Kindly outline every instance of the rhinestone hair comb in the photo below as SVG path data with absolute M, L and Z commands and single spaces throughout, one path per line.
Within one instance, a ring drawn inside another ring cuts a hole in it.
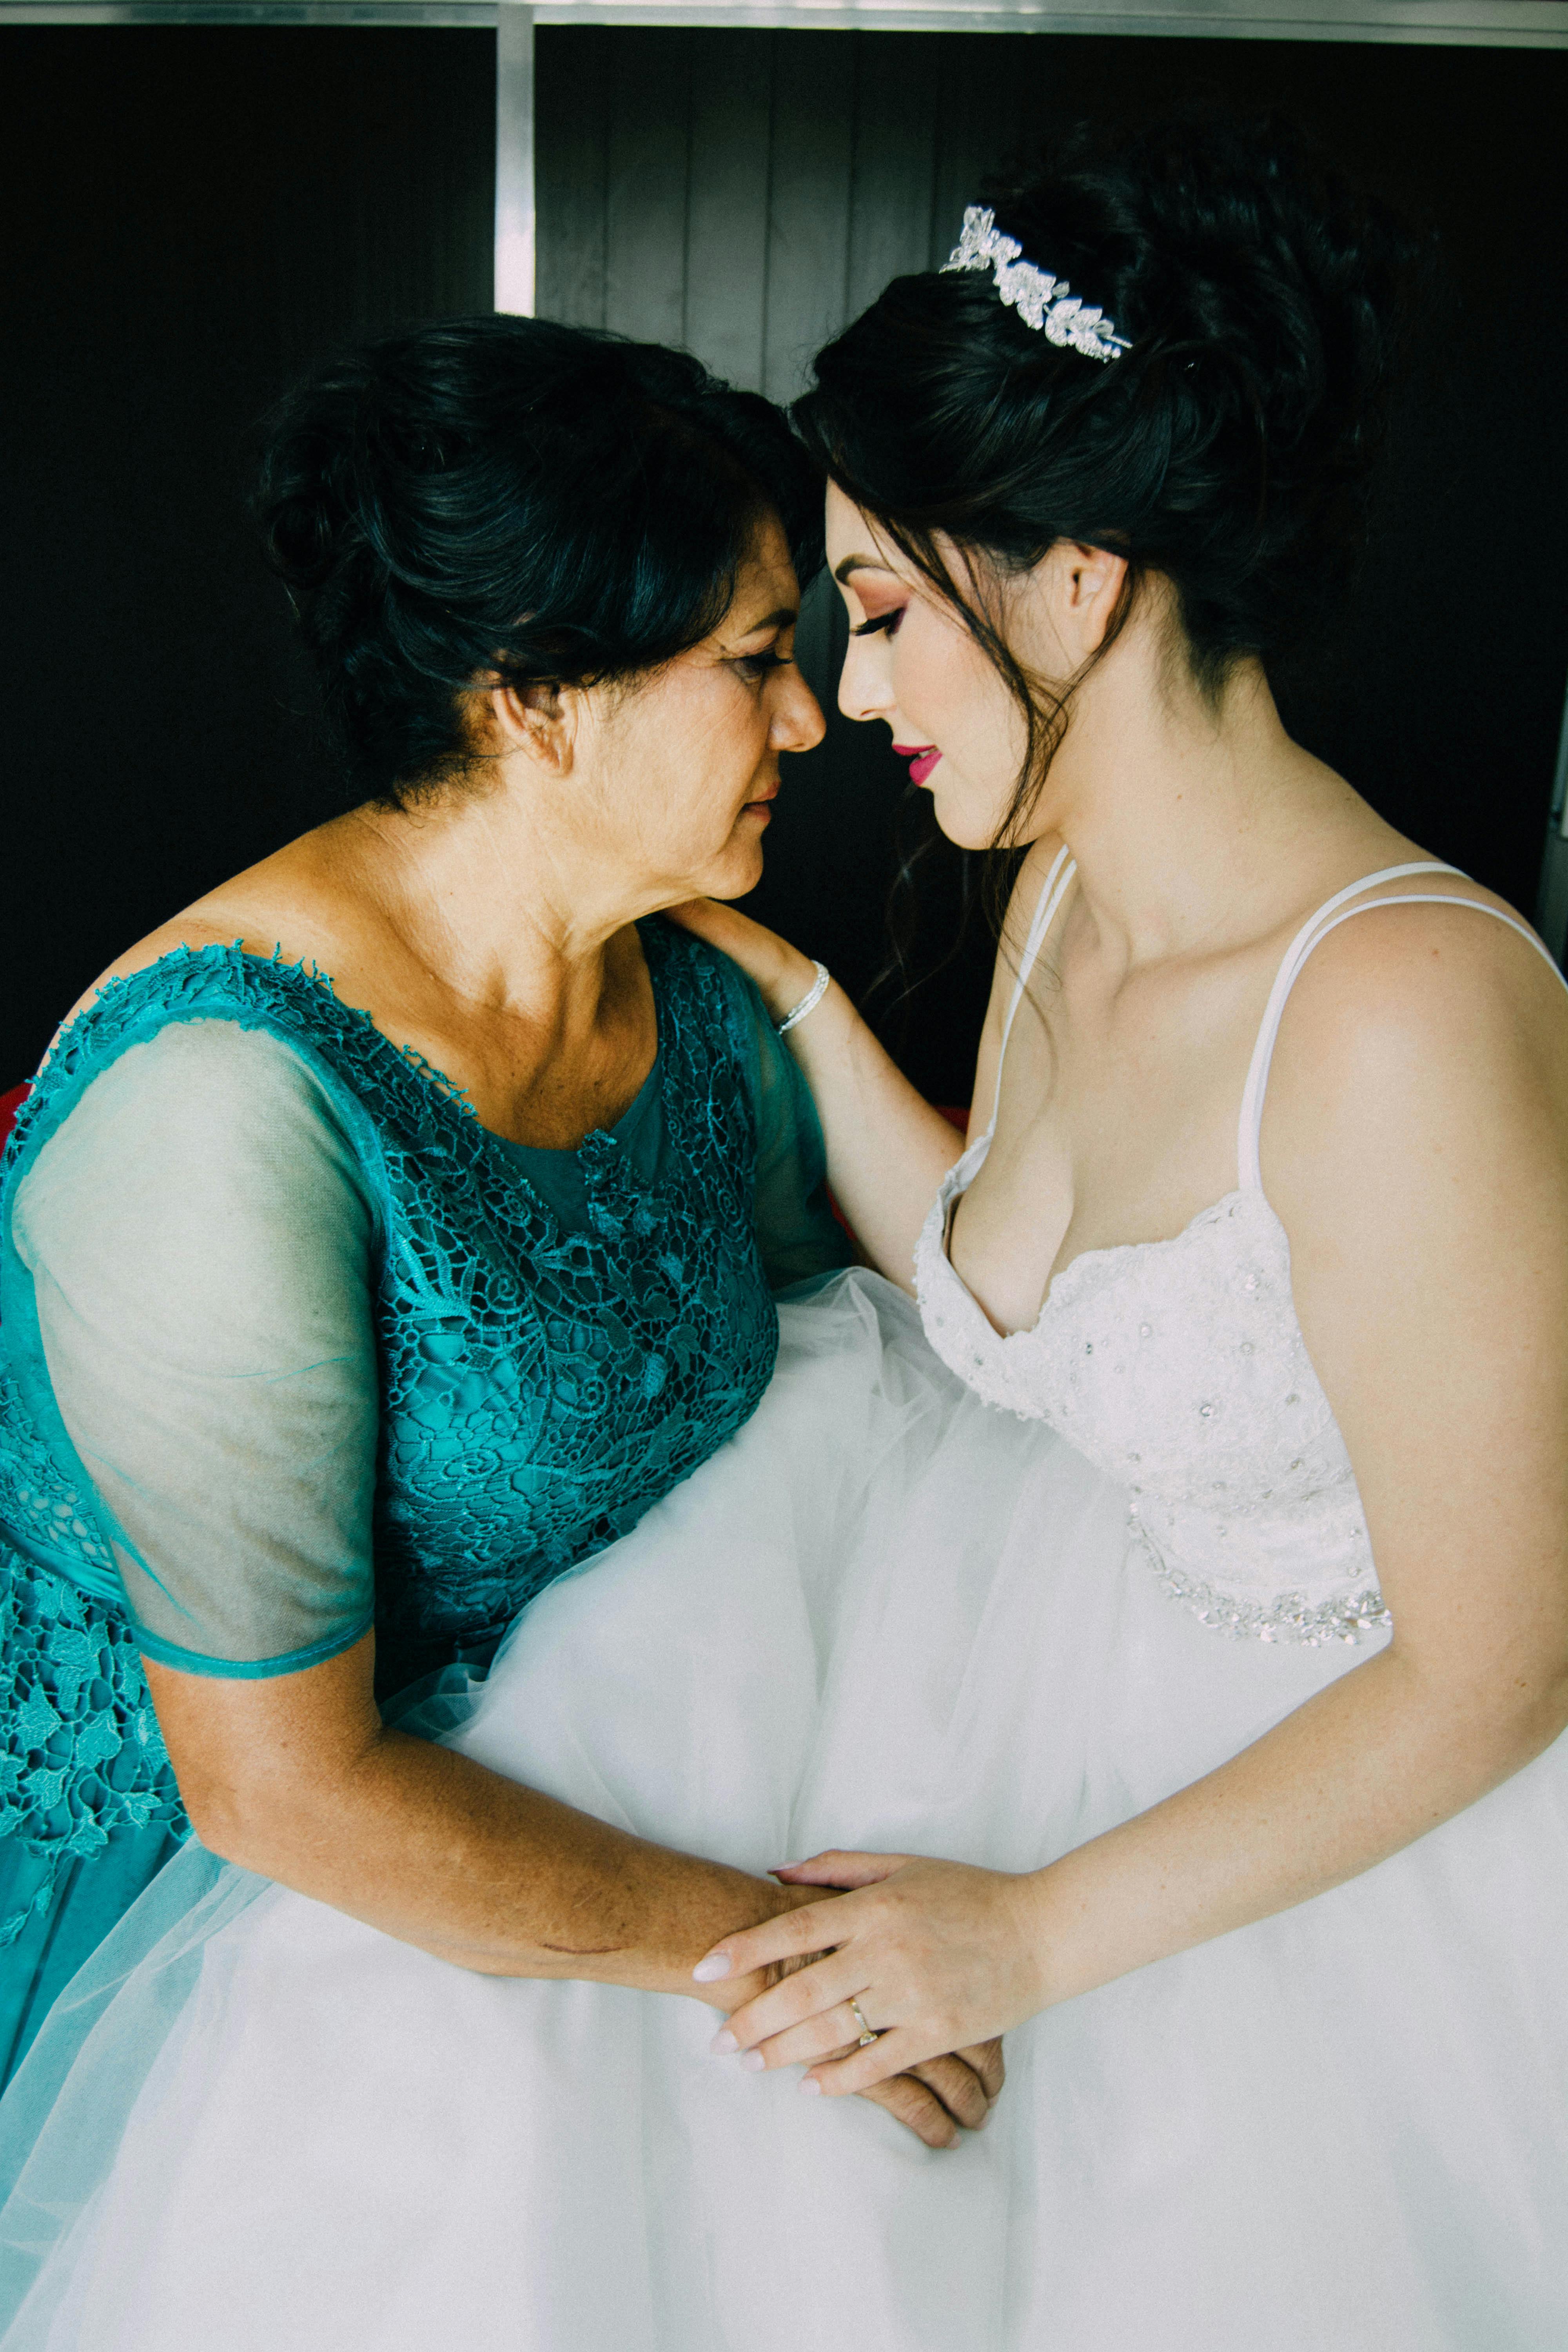
M 1005 304 L 1014 308 L 1031 329 L 1044 331 L 1048 341 L 1104 363 L 1116 360 L 1130 345 L 1099 307 L 1086 307 L 1079 297 L 1071 296 L 1068 284 L 1021 258 L 1022 247 L 1016 240 L 996 229 L 993 210 L 971 205 L 965 210 L 961 238 L 943 268 L 945 272 L 994 268 L 996 291 Z

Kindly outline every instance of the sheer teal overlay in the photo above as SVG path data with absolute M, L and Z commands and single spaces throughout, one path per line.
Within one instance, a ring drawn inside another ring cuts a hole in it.
M 129 1901 L 186 1826 L 138 1655 L 220 1677 L 293 1672 L 376 1631 L 378 1691 L 388 1696 L 446 1664 L 486 1664 L 507 1623 L 542 1584 L 605 1547 L 718 1447 L 757 1405 L 777 1346 L 771 1290 L 844 1262 L 847 1251 L 826 1209 L 821 1137 L 795 1066 L 733 966 L 658 920 L 643 927 L 660 1034 L 655 1070 L 623 1120 L 571 1152 L 526 1151 L 485 1129 L 437 1074 L 397 1048 L 313 973 L 226 949 L 178 953 L 108 989 L 63 1036 L 22 1110 L 0 1173 L 0 1934 L 28 1983 L 0 2000 L 26 2039 L 50 1963 L 39 1939 L 62 1872 L 96 1913 L 114 1877 Z M 79 1937 L 51 1929 L 48 1950 L 76 1952 Z

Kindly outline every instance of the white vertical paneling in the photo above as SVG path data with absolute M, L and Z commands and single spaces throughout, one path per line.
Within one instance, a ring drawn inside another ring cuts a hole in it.
M 692 77 L 689 186 L 687 233 L 683 341 L 717 375 L 753 391 L 763 389 L 767 271 L 769 164 L 773 59 L 779 37 L 765 32 L 709 32 L 702 39 L 700 68 Z
M 605 322 L 608 327 L 639 340 L 679 345 L 684 331 L 687 204 L 689 164 L 690 33 L 669 29 L 616 28 L 612 34 L 612 102 L 606 197 Z
M 496 170 L 494 274 L 495 310 L 531 316 L 535 309 L 534 25 L 532 9 L 516 0 L 500 0 L 497 16 L 496 92 Z
M 775 52 L 763 389 L 774 400 L 788 401 L 804 388 L 813 353 L 845 320 L 847 296 L 849 201 L 853 143 L 853 48 L 842 34 L 791 33 L 780 38 Z

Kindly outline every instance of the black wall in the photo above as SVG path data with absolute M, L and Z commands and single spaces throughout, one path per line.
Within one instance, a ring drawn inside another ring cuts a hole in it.
M 0 26 L 0 424 L 4 530 L 0 608 L 0 1089 L 33 1068 L 59 1017 L 106 961 L 154 923 L 301 828 L 312 761 L 310 686 L 294 655 L 282 594 L 262 568 L 244 509 L 253 425 L 265 406 L 311 356 L 355 334 L 426 315 L 489 309 L 492 283 L 494 36 L 468 31 Z
M 32 1066 L 63 1009 L 128 940 L 305 823 L 313 758 L 309 692 L 242 510 L 253 423 L 275 391 L 316 352 L 363 329 L 489 307 L 494 41 L 458 30 L 0 27 L 0 422 L 5 548 L 0 585 L 0 1087 Z M 736 377 L 788 393 L 810 348 L 894 271 L 942 258 L 988 170 L 1063 115 L 1136 121 L 1186 98 L 1289 108 L 1440 238 L 1449 277 L 1407 400 L 1366 584 L 1336 637 L 1284 698 L 1296 729 L 1418 838 L 1531 907 L 1568 658 L 1568 450 L 1562 387 L 1568 379 L 1568 57 L 1554 52 L 978 36 L 543 28 L 538 33 L 541 308 L 689 342 Z M 881 915 L 903 773 L 869 730 L 835 720 L 827 745 L 795 768 L 773 830 L 759 908 L 861 987 L 883 957 Z M 989 951 L 983 936 L 907 1006 L 895 1034 L 913 1076 L 939 1098 L 963 1097 Z M 961 877 L 941 852 L 928 867 L 921 960 L 933 964 L 952 932 Z M 802 650 L 830 699 L 839 622 L 816 596 Z

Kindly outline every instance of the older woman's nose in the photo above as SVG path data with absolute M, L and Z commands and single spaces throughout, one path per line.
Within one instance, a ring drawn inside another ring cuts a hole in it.
M 800 751 L 811 749 L 823 740 L 826 725 L 818 700 L 798 670 L 792 669 L 778 673 L 783 689 L 774 716 L 772 738 L 774 748 L 784 751 Z

